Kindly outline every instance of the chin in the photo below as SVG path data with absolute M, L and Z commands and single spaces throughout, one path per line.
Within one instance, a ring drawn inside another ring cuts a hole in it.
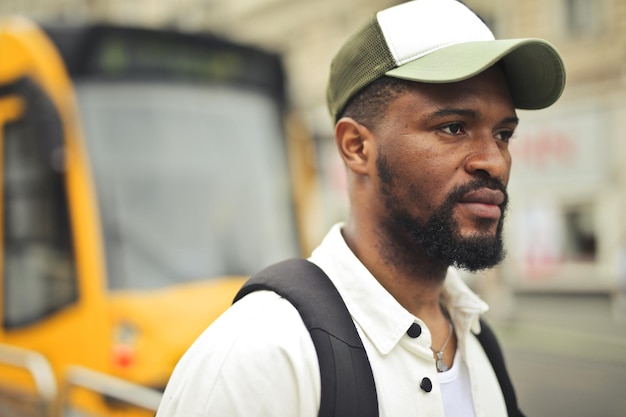
M 498 224 L 496 222 L 487 228 L 483 227 L 473 227 L 464 229 L 459 232 L 459 236 L 463 239 L 497 239 L 500 229 Z

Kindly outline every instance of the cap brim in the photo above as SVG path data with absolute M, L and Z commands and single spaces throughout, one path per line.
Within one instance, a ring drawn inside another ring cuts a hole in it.
M 387 76 L 414 81 L 430 83 L 446 83 L 465 80 L 480 73 L 502 59 L 504 65 L 504 69 L 516 108 L 528 110 L 545 108 L 555 103 L 562 93 L 565 85 L 565 72 L 563 63 L 556 49 L 549 43 L 540 39 L 506 39 L 502 40 L 479 41 L 457 44 L 436 50 L 429 54 L 409 62 L 387 72 Z

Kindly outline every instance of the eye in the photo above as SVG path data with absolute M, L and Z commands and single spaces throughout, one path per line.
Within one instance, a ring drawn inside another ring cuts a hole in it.
M 440 128 L 442 132 L 452 135 L 459 135 L 465 132 L 463 130 L 463 125 L 460 123 L 451 123 Z
M 507 143 L 512 139 L 514 135 L 514 131 L 510 130 L 502 130 L 504 131 L 497 132 L 495 135 L 499 140 L 504 142 Z

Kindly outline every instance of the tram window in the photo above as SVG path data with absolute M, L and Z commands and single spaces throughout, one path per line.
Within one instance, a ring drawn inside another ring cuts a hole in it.
M 272 99 L 253 90 L 212 85 L 194 85 L 170 82 L 98 82 L 93 80 L 76 83 L 77 94 L 99 202 L 106 248 L 109 289 L 151 289 L 227 275 L 249 275 L 261 267 L 287 257 L 297 256 L 297 241 L 284 144 L 281 140 L 280 110 Z
M 77 300 L 77 285 L 74 267 L 69 218 L 63 174 L 53 164 L 53 156 L 60 148 L 62 130 L 58 116 L 51 104 L 38 89 L 27 94 L 27 112 L 23 120 L 4 126 L 3 163 L 4 187 L 3 195 L 4 211 L 4 328 L 12 328 L 21 326 L 37 321 Z

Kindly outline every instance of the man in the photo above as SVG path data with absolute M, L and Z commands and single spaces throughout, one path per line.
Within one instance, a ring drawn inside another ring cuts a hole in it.
M 511 162 L 508 146 L 518 123 L 515 108 L 540 109 L 555 103 L 563 89 L 565 76 L 562 61 L 552 46 L 541 40 L 495 40 L 486 26 L 462 4 L 454 0 L 415 0 L 381 11 L 346 42 L 333 61 L 328 88 L 328 106 L 334 120 L 337 149 L 346 166 L 351 207 L 346 223 L 336 225 L 310 257 L 332 280 L 350 311 L 369 358 L 376 386 L 380 416 L 465 416 L 490 417 L 507 415 L 503 395 L 487 355 L 472 333 L 480 333 L 479 316 L 488 308 L 461 280 L 449 266 L 475 271 L 494 266 L 505 256 L 501 236 Z M 204 333 L 180 361 L 165 392 L 158 416 L 311 416 L 317 416 L 320 399 L 320 378 L 315 349 L 295 307 L 271 291 L 258 291 L 237 302 Z

